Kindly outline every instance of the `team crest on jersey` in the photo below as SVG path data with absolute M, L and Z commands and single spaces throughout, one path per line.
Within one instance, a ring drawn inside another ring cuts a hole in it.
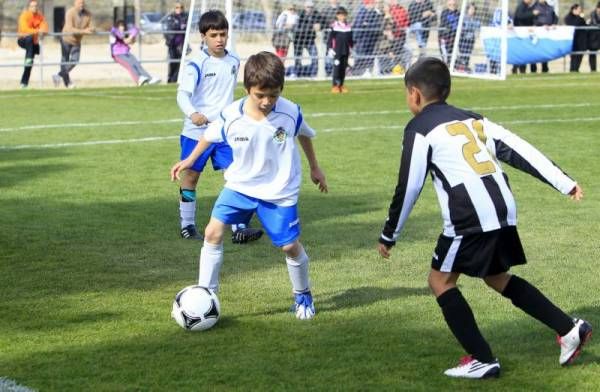
M 273 139 L 276 143 L 281 144 L 285 142 L 287 134 L 283 127 L 278 127 L 276 131 L 275 131 L 273 135 Z

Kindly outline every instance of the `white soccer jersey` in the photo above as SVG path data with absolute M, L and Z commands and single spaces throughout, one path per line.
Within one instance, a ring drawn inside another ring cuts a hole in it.
M 226 141 L 232 148 L 233 162 L 224 173 L 226 182 L 225 187 L 243 194 L 283 206 L 296 205 L 301 181 L 301 162 L 295 138 L 298 134 L 313 138 L 316 133 L 305 123 L 299 106 L 283 97 L 279 97 L 273 109 L 264 121 L 256 121 L 243 113 L 245 98 L 236 101 L 226 107 L 221 114 L 221 119 L 209 125 L 204 134 L 206 140 L 213 143 Z
M 515 226 L 517 222 L 516 205 L 506 175 L 499 164 L 498 159 L 528 173 L 549 184 L 564 194 L 568 194 L 577 184 L 544 155 L 528 143 L 509 131 L 477 114 L 459 109 L 444 103 L 435 103 L 428 106 L 407 124 L 404 135 L 402 156 L 398 184 L 389 210 L 389 214 L 381 238 L 384 242 L 393 243 L 397 238 L 424 184 L 428 172 L 430 171 L 441 209 L 444 225 L 443 234 L 451 237 L 473 233 L 486 232 L 509 226 Z
M 187 137 L 198 140 L 206 128 L 206 125 L 200 127 L 193 124 L 189 116 L 194 112 L 204 113 L 210 123 L 218 118 L 221 111 L 226 105 L 232 102 L 240 64 L 239 58 L 227 50 L 225 57 L 220 58 L 209 55 L 207 50 L 203 49 L 200 53 L 187 63 L 177 91 L 192 93 L 191 100 L 192 107 L 180 107 L 186 116 L 184 122 L 182 134 Z

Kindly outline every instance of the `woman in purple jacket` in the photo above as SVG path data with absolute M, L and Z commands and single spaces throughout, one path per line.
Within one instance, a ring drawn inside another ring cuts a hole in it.
M 119 20 L 110 32 L 111 55 L 115 61 L 126 69 L 130 74 L 133 80 L 140 86 L 147 84 L 156 84 L 160 82 L 160 79 L 151 76 L 142 66 L 136 57 L 130 53 L 130 45 L 134 43 L 139 33 L 139 29 L 135 27 L 127 29 L 123 20 Z

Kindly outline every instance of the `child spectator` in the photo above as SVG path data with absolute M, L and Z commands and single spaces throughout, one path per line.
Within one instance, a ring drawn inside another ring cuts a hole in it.
M 572 318 L 556 306 L 536 288 L 525 280 L 508 272 L 512 266 L 527 263 L 516 227 L 516 204 L 506 175 L 498 161 L 502 161 L 530 174 L 577 201 L 584 197 L 581 187 L 543 154 L 513 133 L 478 114 L 454 107 L 446 103 L 451 90 L 450 72 L 443 61 L 433 58 L 424 58 L 410 67 L 404 77 L 407 106 L 414 116 L 405 129 L 398 181 L 379 243 L 379 253 L 385 258 L 390 257 L 390 250 L 394 246 L 430 172 L 442 211 L 444 226 L 433 255 L 428 283 L 440 307 L 448 326 L 469 356 L 462 359 L 459 366 L 446 370 L 445 374 L 452 377 L 475 378 L 499 377 L 500 363 L 479 330 L 472 311 L 456 284 L 461 274 L 482 278 L 488 286 L 512 301 L 514 305 L 558 333 L 561 350 L 558 363 L 565 365 L 571 364 L 593 332 L 591 325 L 583 319 Z
M 219 287 L 219 275 L 223 259 L 223 237 L 226 225 L 243 222 L 255 212 L 273 243 L 285 253 L 288 272 L 295 298 L 294 308 L 298 319 L 310 319 L 314 317 L 315 311 L 309 280 L 309 259 L 300 241 L 300 227 L 297 208 L 301 179 L 301 167 L 296 138 L 304 151 L 311 171 L 311 178 L 323 193 L 328 191 L 324 174 L 319 167 L 311 139 L 316 134 L 304 120 L 300 106 L 280 96 L 284 85 L 285 69 L 280 57 L 268 52 L 260 52 L 247 59 L 244 70 L 244 86 L 248 95 L 225 107 L 216 121 L 209 125 L 197 145 L 186 159 L 174 165 L 171 171 L 171 179 L 176 180 L 182 171 L 192 166 L 197 158 L 214 143 L 229 143 L 233 152 L 233 161 L 225 173 L 226 184 L 215 203 L 210 221 L 205 230 L 205 240 L 200 254 L 199 285 L 217 291 Z
M 18 22 L 18 38 L 17 42 L 19 46 L 25 50 L 24 70 L 21 79 L 21 88 L 27 88 L 28 86 L 35 55 L 40 54 L 40 48 L 39 41 L 43 34 L 48 32 L 48 25 L 43 14 L 39 12 L 37 0 L 30 0 L 28 4 L 28 8 L 20 14 Z
M 335 94 L 338 93 L 347 93 L 348 89 L 344 85 L 348 60 L 353 43 L 351 26 L 347 21 L 347 10 L 343 7 L 338 7 L 336 14 L 336 20 L 331 26 L 331 31 L 327 42 L 328 56 L 333 58 L 332 88 L 331 92 Z
M 145 84 L 155 84 L 160 83 L 160 79 L 152 77 L 143 67 L 134 55 L 130 51 L 130 45 L 134 43 L 140 31 L 135 27 L 127 29 L 123 20 L 119 20 L 111 29 L 110 34 L 110 39 L 111 55 L 114 60 L 128 71 L 134 82 L 141 86 Z

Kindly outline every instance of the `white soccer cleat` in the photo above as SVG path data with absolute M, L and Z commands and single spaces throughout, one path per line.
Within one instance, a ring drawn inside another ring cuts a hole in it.
M 500 374 L 500 365 L 497 359 L 491 363 L 483 363 L 476 360 L 472 356 L 468 355 L 469 356 L 462 357 L 458 366 L 453 368 L 448 369 L 443 373 L 446 375 L 452 377 L 475 379 L 482 379 L 494 377 L 497 378 Z
M 144 76 L 140 76 L 138 80 L 138 86 L 141 86 L 149 82 L 151 80 L 148 77 Z
M 592 325 L 583 319 L 574 319 L 575 324 L 569 333 L 563 336 L 557 336 L 557 341 L 561 348 L 559 360 L 560 365 L 564 366 L 569 365 L 577 358 L 584 344 L 586 344 L 592 336 Z
M 304 320 L 312 319 L 316 312 L 313 301 L 312 296 L 310 292 L 303 293 L 299 293 L 295 294 L 295 301 L 294 308 L 297 319 Z
M 154 77 L 152 77 L 149 81 L 148 83 L 151 85 L 157 84 L 161 82 L 161 79 Z
M 56 88 L 60 87 L 61 81 L 62 83 L 62 79 L 59 74 L 54 74 L 53 76 L 52 74 L 52 80 L 55 88 L 56 86 Z

